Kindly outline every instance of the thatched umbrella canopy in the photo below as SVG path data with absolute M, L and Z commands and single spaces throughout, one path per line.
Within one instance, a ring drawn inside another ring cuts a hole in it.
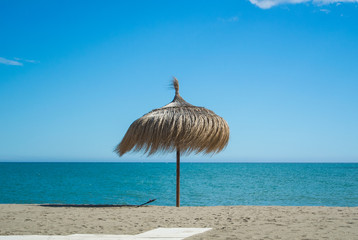
M 174 77 L 173 84 L 175 91 L 175 96 L 172 102 L 160 108 L 151 111 L 132 123 L 122 140 L 117 146 L 115 150 L 120 156 L 131 150 L 136 151 L 142 151 L 151 155 L 158 151 L 163 152 L 170 152 L 177 151 L 177 207 L 179 204 L 180 154 L 187 154 L 192 152 L 199 153 L 216 153 L 222 151 L 228 143 L 229 139 L 229 127 L 226 121 L 212 111 L 205 108 L 192 105 L 185 101 L 179 94 L 179 85 L 178 80 Z

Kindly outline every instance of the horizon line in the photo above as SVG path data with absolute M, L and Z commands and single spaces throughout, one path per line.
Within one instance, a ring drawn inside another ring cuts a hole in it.
M 339 162 L 335 161 L 201 161 L 181 161 L 181 163 L 288 163 L 286 164 L 293 163 L 327 163 L 338 164 L 342 163 L 343 164 L 347 163 L 347 164 L 351 163 L 358 164 L 358 161 L 350 161 L 352 162 L 346 161 Z M 177 163 L 174 161 L 6 161 L 0 160 L 0 163 Z

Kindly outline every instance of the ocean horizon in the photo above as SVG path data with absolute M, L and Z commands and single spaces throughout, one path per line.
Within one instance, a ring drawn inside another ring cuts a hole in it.
M 358 206 L 358 163 L 322 163 L 254 162 L 250 163 L 238 162 L 208 162 L 204 163 L 190 162 L 182 162 L 181 167 L 181 206 L 269 205 L 276 206 L 345 206 L 349 207 Z M 151 199 L 157 199 L 152 205 L 175 206 L 176 168 L 175 162 L 0 162 L 0 203 L 5 204 L 107 204 L 133 205 L 144 203 Z

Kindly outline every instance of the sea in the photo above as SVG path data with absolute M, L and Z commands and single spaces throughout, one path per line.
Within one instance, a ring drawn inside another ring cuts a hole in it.
M 181 206 L 218 206 L 243 205 L 296 206 L 334 206 L 349 207 L 358 206 L 358 163 L 181 163 Z M 35 163 L 0 163 L 0 203 L 5 204 L 106 204 L 135 205 L 144 203 L 152 199 L 157 199 L 150 205 L 174 206 L 176 197 L 176 163 L 39 163 Z

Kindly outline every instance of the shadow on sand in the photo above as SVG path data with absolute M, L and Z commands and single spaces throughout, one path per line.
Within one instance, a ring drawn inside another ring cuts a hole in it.
M 152 199 L 147 202 L 139 205 L 127 205 L 109 204 L 41 204 L 38 206 L 47 207 L 68 207 L 85 208 L 95 208 L 114 207 L 139 207 L 144 206 L 155 201 L 157 199 Z

